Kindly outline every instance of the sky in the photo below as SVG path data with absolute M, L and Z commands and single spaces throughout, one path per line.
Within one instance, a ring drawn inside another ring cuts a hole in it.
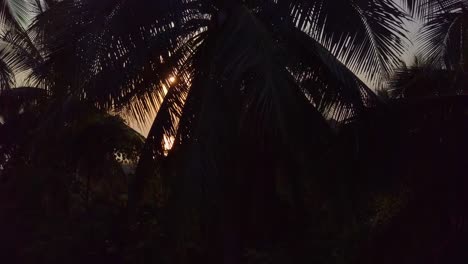
M 402 55 L 402 61 L 406 63 L 407 65 L 411 65 L 414 61 L 418 44 L 416 40 L 419 29 L 420 30 L 422 23 L 418 21 L 405 21 L 405 27 L 408 32 L 407 36 L 409 40 L 406 44 L 408 48 L 406 53 Z M 148 125 L 140 126 L 134 122 L 129 122 L 132 127 L 140 133 L 146 137 L 151 127 L 151 120 Z M 361 75 L 360 77 L 371 87 L 372 87 Z M 401 0 L 394 0 L 396 3 L 401 4 Z
M 417 36 L 419 31 L 421 27 L 422 23 L 417 21 L 407 21 L 406 24 L 406 29 L 410 32 L 408 32 L 407 36 L 411 42 L 409 43 L 408 44 L 408 51 L 403 55 L 402 59 L 405 63 L 410 64 L 414 61 L 414 56 L 415 58 L 417 47 L 418 49 Z
M 408 64 L 411 64 L 414 60 L 418 46 L 418 44 L 416 40 L 417 38 L 418 33 L 422 26 L 422 22 L 417 20 L 413 20 L 415 21 L 406 21 L 405 26 L 408 31 L 407 37 L 408 37 L 411 42 L 412 43 L 408 43 L 408 51 L 403 55 L 402 60 Z M 398 5 L 403 6 L 401 0 L 392 0 L 398 4 Z
M 402 60 L 409 65 L 414 61 L 415 53 L 417 48 L 416 37 L 422 23 L 413 21 L 406 21 L 405 26 L 408 31 L 408 39 L 410 40 L 407 44 L 408 49 L 406 53 L 402 56 Z M 142 135 L 147 136 L 148 133 L 151 126 L 151 121 L 146 125 L 138 125 L 136 122 L 129 120 L 129 125 L 142 134 Z M 17 79 L 17 86 L 28 85 L 24 82 L 25 74 L 21 74 L 16 77 Z M 401 4 L 401 0 L 394 0 L 397 4 Z M 366 79 L 361 76 L 362 79 L 367 83 Z

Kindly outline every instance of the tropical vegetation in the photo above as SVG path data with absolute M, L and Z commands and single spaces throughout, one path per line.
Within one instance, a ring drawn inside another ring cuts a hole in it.
M 307 0 L 1 0 L 0 82 L 0 258 L 7 263 L 424 263 L 463 263 L 467 261 L 468 225 L 468 182 L 465 171 L 468 125 L 467 68 L 468 2 L 464 0 Z M 416 61 L 408 66 L 401 60 L 412 42 L 420 44 Z M 422 21 L 418 39 L 409 39 L 405 25 L 410 20 Z

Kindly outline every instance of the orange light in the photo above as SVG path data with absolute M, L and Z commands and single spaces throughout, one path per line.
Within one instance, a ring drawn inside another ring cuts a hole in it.
M 176 82 L 176 78 L 173 76 L 172 76 L 168 78 L 168 80 L 170 84 L 174 84 Z
M 175 141 L 175 137 L 174 136 L 170 136 L 164 135 L 163 138 L 163 145 L 164 155 L 167 156 L 169 152 L 172 148 Z

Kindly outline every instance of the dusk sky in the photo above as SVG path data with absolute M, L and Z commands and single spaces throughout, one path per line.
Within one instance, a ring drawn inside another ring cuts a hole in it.
M 413 61 L 416 54 L 417 46 L 416 40 L 418 31 L 419 31 L 421 23 L 416 21 L 406 21 L 406 28 L 408 31 L 408 39 L 411 40 L 407 43 L 407 52 L 402 56 L 402 60 L 408 65 L 412 64 Z M 147 125 L 142 126 L 137 124 L 133 121 L 129 122 L 131 126 L 141 133 L 146 136 L 150 128 L 152 119 Z M 18 86 L 27 85 L 24 81 L 24 74 L 19 74 L 17 77 Z M 363 79 L 372 89 L 372 85 L 367 82 L 363 76 L 358 74 L 362 80 Z M 400 0 L 393 0 L 400 4 Z
M 406 53 L 402 55 L 402 59 L 407 65 L 411 65 L 413 63 L 416 53 L 417 47 L 417 43 L 416 39 L 422 23 L 418 21 L 406 21 L 406 28 L 408 31 L 408 39 L 410 40 L 407 44 L 408 48 Z M 143 135 L 147 136 L 148 133 L 151 126 L 151 119 L 147 125 L 141 126 L 134 123 L 136 122 L 130 122 L 130 125 L 133 127 Z M 374 87 L 366 81 L 364 77 L 360 76 L 360 78 L 367 82 L 372 89 Z M 395 2 L 400 3 L 400 0 L 395 0 Z

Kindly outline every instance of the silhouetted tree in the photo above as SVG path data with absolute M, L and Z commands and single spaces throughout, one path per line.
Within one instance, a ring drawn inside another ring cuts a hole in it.
M 369 237 L 377 245 L 385 245 L 378 236 L 399 225 L 396 219 L 415 206 L 416 202 L 407 200 L 408 192 L 421 200 L 433 189 L 416 186 L 421 174 L 404 171 L 422 169 L 425 159 L 435 162 L 440 155 L 430 150 L 438 145 L 442 154 L 452 151 L 460 130 L 463 108 L 456 97 L 449 107 L 441 101 L 425 101 L 420 105 L 406 100 L 383 102 L 355 74 L 363 74 L 371 83 L 378 84 L 390 77 L 404 49 L 403 11 L 391 0 L 236 1 L 232 0 L 159 1 L 90 0 L 28 1 L 32 23 L 11 23 L 2 36 L 5 46 L 1 54 L 0 74 L 1 96 L 7 97 L 0 129 L 15 140 L 2 141 L 0 160 L 2 175 L 20 175 L 46 168 L 49 181 L 41 185 L 64 198 L 74 176 L 90 184 L 85 190 L 97 189 L 96 194 L 107 194 L 105 185 L 123 175 L 117 153 L 130 155 L 138 164 L 131 180 L 128 196 L 130 233 L 145 232 L 144 214 L 155 206 L 163 229 L 156 240 L 166 242 L 168 263 L 255 263 L 346 262 L 357 261 L 357 251 L 372 259 L 372 247 L 364 243 Z M 426 19 L 422 51 L 433 69 L 428 78 L 416 68 L 398 72 L 394 85 L 400 96 L 407 98 L 443 93 L 445 88 L 431 80 L 450 80 L 464 70 L 464 6 L 462 1 L 409 1 L 404 1 L 412 13 Z M 118 118 L 108 113 L 120 113 L 141 123 L 150 122 L 151 128 L 143 147 L 141 138 Z M 423 170 L 436 184 L 443 167 L 455 164 L 442 159 L 441 166 Z M 13 73 L 26 75 L 32 88 L 14 89 Z M 421 149 L 427 151 L 412 164 L 407 158 Z M 460 88 L 458 81 L 446 89 L 451 91 Z M 436 126 L 448 126 L 448 131 L 435 130 Z M 21 99 L 18 108 L 11 96 Z M 450 143 L 436 145 L 439 138 Z M 121 184 L 109 192 L 123 190 Z M 8 1 L 8 6 L 25 2 Z

